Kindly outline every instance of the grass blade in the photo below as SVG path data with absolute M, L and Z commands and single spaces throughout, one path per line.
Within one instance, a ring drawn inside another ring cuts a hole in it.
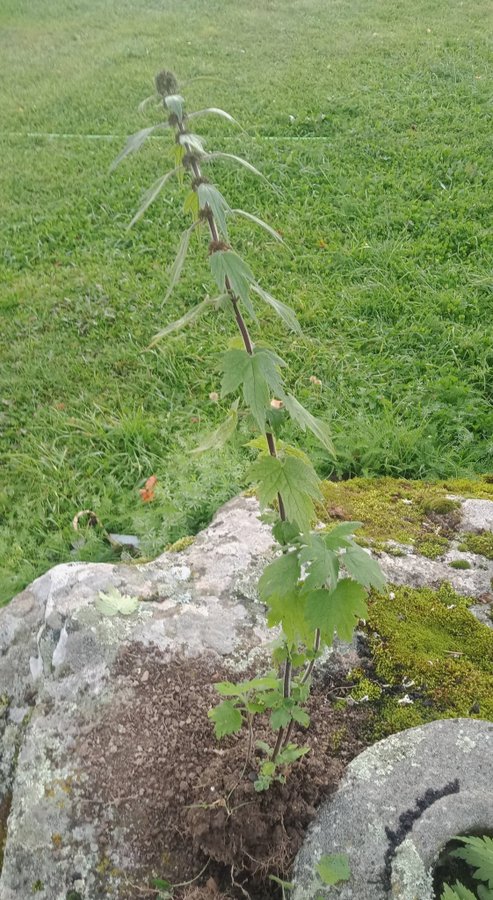
M 215 151 L 215 152 L 203 155 L 202 162 L 206 162 L 213 161 L 217 159 L 222 159 L 235 161 L 244 167 L 249 171 L 261 178 L 274 190 L 278 193 L 280 193 L 278 189 L 273 185 L 269 181 L 259 170 L 246 160 L 236 155 L 222 152 Z
M 151 187 L 145 192 L 142 198 L 141 205 L 132 219 L 127 229 L 128 231 L 139 220 L 158 195 L 166 183 L 171 177 L 179 172 L 184 167 L 180 166 L 177 166 L 155 181 Z

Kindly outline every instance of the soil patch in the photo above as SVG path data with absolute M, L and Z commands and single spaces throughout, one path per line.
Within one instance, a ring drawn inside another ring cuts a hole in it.
M 209 659 L 169 661 L 145 647 L 133 644 L 122 651 L 111 674 L 123 699 L 113 701 L 105 716 L 82 737 L 78 751 L 84 776 L 84 796 L 91 818 L 101 822 L 101 886 L 114 869 L 110 849 L 113 830 L 124 829 L 128 860 L 128 892 L 120 897 L 156 898 L 156 892 L 147 891 L 152 875 L 175 884 L 190 881 L 208 864 L 200 879 L 181 893 L 187 900 L 222 896 L 261 898 L 276 896 L 277 888 L 268 878 L 270 874 L 286 879 L 306 829 L 320 801 L 335 789 L 347 763 L 368 744 L 364 737 L 367 712 L 360 707 L 334 709 L 333 700 L 339 689 L 333 680 L 320 678 L 308 703 L 312 723 L 307 733 L 294 735 L 295 741 L 310 746 L 311 752 L 291 769 L 285 784 L 275 783 L 267 793 L 258 794 L 253 787 L 254 760 L 245 768 L 248 733 L 216 742 L 207 712 L 219 700 L 213 682 L 231 678 L 231 671 L 221 670 Z M 260 723 L 254 739 L 269 739 L 268 723 Z

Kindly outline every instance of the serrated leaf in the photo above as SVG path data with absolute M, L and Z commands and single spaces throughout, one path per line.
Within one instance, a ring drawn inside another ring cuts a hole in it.
M 216 303 L 219 298 L 205 298 L 203 301 L 190 309 L 183 316 L 169 324 L 157 334 L 153 338 L 149 346 L 153 347 L 161 340 L 168 335 L 183 328 L 193 322 L 203 314 L 208 307 Z
M 291 743 L 286 746 L 277 758 L 278 764 L 289 764 L 298 760 L 310 752 L 310 747 L 299 747 Z
M 308 645 L 313 639 L 312 629 L 307 623 L 305 616 L 306 600 L 297 590 L 281 596 L 276 594 L 271 596 L 268 605 L 267 620 L 268 626 L 281 625 L 286 641 L 290 644 L 302 643 Z
M 210 208 L 220 232 L 227 240 L 228 238 L 226 215 L 230 210 L 229 205 L 222 194 L 214 185 L 204 183 L 199 185 L 197 193 L 198 193 L 199 203 L 201 209 Z
M 179 135 L 179 141 L 182 146 L 186 147 L 188 152 L 201 157 L 204 153 L 204 141 L 199 135 L 187 132 Z
M 314 416 L 300 404 L 298 400 L 292 395 L 288 394 L 283 397 L 285 406 L 290 416 L 301 428 L 304 433 L 308 427 L 312 433 L 328 451 L 334 456 L 336 455 L 328 424 L 322 420 Z
M 259 226 L 272 236 L 276 241 L 286 246 L 285 242 L 280 234 L 273 228 L 258 217 L 248 212 L 238 208 L 236 208 L 231 210 L 231 214 L 241 216 Z
M 327 548 L 334 550 L 336 550 L 349 547 L 353 545 L 352 537 L 355 531 L 362 526 L 362 522 L 343 522 L 332 529 L 328 532 L 323 532 L 323 539 Z
M 231 408 L 225 420 L 213 431 L 204 438 L 199 446 L 190 451 L 193 456 L 213 449 L 220 449 L 232 437 L 236 430 L 238 419 L 237 409 Z
M 323 855 L 317 865 L 316 870 L 323 883 L 327 885 L 334 885 L 349 880 L 351 875 L 348 858 L 345 854 L 333 854 L 331 855 Z
M 367 616 L 366 594 L 365 590 L 361 585 L 350 579 L 342 579 L 333 590 L 319 589 L 306 595 L 306 620 L 312 629 L 320 629 L 323 641 L 330 646 L 333 642 L 335 632 L 341 640 L 349 641 L 359 620 Z
M 267 304 L 271 306 L 277 314 L 287 326 L 291 330 L 301 335 L 301 328 L 297 319 L 296 315 L 292 309 L 281 301 L 278 300 L 262 288 L 257 283 L 253 283 L 251 286 L 253 291 L 264 300 Z
M 473 874 L 474 878 L 485 883 L 489 889 L 493 889 L 493 838 L 486 836 L 482 837 L 468 836 L 461 836 L 457 839 L 463 842 L 465 846 L 452 851 L 450 855 L 464 860 L 475 870 Z
M 246 160 L 233 154 L 218 152 L 212 152 L 214 153 L 205 154 L 202 160 L 204 162 L 212 162 L 217 159 L 231 160 L 238 163 L 254 174 L 262 178 L 270 186 L 272 186 L 266 177 L 262 173 Z
M 258 582 L 258 591 L 260 599 L 265 603 L 268 604 L 271 597 L 275 595 L 282 598 L 286 594 L 291 592 L 296 589 L 300 574 L 300 566 L 297 552 L 293 552 L 284 554 L 266 566 Z
M 258 486 L 259 499 L 261 507 L 265 507 L 275 499 L 278 493 L 282 496 L 287 518 L 291 522 L 296 523 L 302 532 L 308 531 L 314 515 L 314 500 L 320 498 L 319 480 L 313 467 L 303 460 L 288 455 L 284 458 L 261 456 L 252 466 L 249 473 L 252 481 L 257 482 Z
M 128 230 L 139 220 L 148 208 L 155 200 L 164 186 L 171 177 L 177 174 L 182 168 L 181 166 L 177 166 L 155 181 L 142 197 L 141 204 L 128 226 Z
M 184 98 L 181 95 L 177 94 L 175 95 L 169 95 L 164 98 L 164 102 L 169 112 L 174 114 L 177 118 L 181 124 L 183 117 L 183 109 L 185 102 Z
M 209 108 L 205 108 L 188 114 L 188 120 L 192 120 L 199 117 L 210 114 L 219 116 L 236 125 L 240 128 L 241 131 L 245 131 L 240 124 L 235 118 L 225 111 L 219 108 L 211 107 Z
M 377 590 L 384 590 L 386 583 L 385 577 L 377 562 L 362 548 L 353 543 L 346 551 L 341 558 L 342 563 L 355 580 L 366 587 L 373 587 Z
M 298 525 L 278 519 L 272 529 L 273 536 L 278 543 L 282 545 L 288 545 L 296 541 L 300 536 Z
M 216 683 L 214 686 L 217 692 L 223 696 L 243 696 L 253 691 L 277 689 L 279 686 L 279 679 L 275 676 L 261 676 L 263 677 L 254 678 L 247 681 L 238 683 L 226 682 Z
M 460 882 L 456 882 L 453 887 L 446 885 L 444 886 L 444 890 L 441 895 L 441 900 L 476 900 L 475 895 L 470 891 Z
M 139 602 L 137 598 L 133 596 L 123 594 L 116 588 L 112 587 L 107 593 L 100 591 L 94 604 L 96 609 L 103 615 L 108 617 L 112 617 L 120 614 L 126 616 L 130 615 L 137 609 Z
M 477 885 L 476 889 L 478 897 L 478 900 L 493 900 L 493 890 L 490 889 L 483 885 Z
M 208 712 L 208 716 L 214 723 L 215 736 L 219 739 L 230 734 L 236 733 L 241 730 L 243 721 L 241 713 L 236 707 L 232 701 L 225 700 Z
M 170 271 L 170 280 L 167 292 L 164 299 L 164 303 L 166 303 L 170 297 L 180 277 L 186 257 L 191 236 L 198 224 L 196 221 L 190 227 L 183 232 L 175 259 Z
M 243 349 L 230 349 L 223 355 L 222 362 L 223 376 L 221 386 L 221 395 L 225 396 L 242 386 L 243 396 L 246 404 L 250 409 L 261 431 L 265 431 L 266 411 L 270 396 L 270 392 L 277 393 L 282 390 L 282 379 L 278 369 L 285 363 L 274 353 L 264 348 L 256 347 L 251 355 Z
M 209 258 L 211 271 L 220 291 L 228 291 L 228 282 L 234 294 L 247 304 L 251 304 L 249 296 L 249 289 L 251 284 L 254 280 L 253 274 L 249 266 L 233 251 L 230 250 L 226 251 L 219 251 L 212 253 Z
M 109 170 L 111 172 L 117 167 L 122 160 L 132 153 L 138 151 L 152 133 L 159 129 L 169 128 L 168 123 L 160 123 L 156 125 L 142 129 L 128 138 L 127 142 L 116 158 L 111 164 Z
M 302 591 L 309 590 L 325 587 L 335 588 L 338 579 L 339 565 L 338 557 L 334 551 L 328 549 L 321 535 L 311 535 L 306 546 L 300 551 L 300 560 L 307 570 L 307 575 L 303 584 Z
M 304 727 L 308 727 L 310 722 L 310 718 L 307 712 L 300 707 L 296 705 L 294 705 L 291 710 L 291 716 L 293 720 Z
M 291 713 L 289 708 L 282 706 L 272 712 L 270 718 L 270 725 L 273 730 L 278 730 L 285 727 L 290 723 L 291 719 Z

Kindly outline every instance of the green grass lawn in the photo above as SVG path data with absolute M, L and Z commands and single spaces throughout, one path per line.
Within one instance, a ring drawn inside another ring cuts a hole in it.
M 262 284 L 296 309 L 305 334 L 294 338 L 261 309 L 261 329 L 272 328 L 275 343 L 290 365 L 288 381 L 311 411 L 330 419 L 338 454 L 336 462 L 310 443 L 321 475 L 381 474 L 428 478 L 493 470 L 493 323 L 491 135 L 493 106 L 492 47 L 493 9 L 489 0 L 248 0 L 188 0 L 4 0 L 0 9 L 1 292 L 0 297 L 0 600 L 6 600 L 49 566 L 64 560 L 117 558 L 96 528 L 75 548 L 71 520 L 80 509 L 93 508 L 109 531 L 137 533 L 145 556 L 156 555 L 168 543 L 203 526 L 220 503 L 244 485 L 245 435 L 213 457 L 190 457 L 188 453 L 203 433 L 222 419 L 226 406 L 208 399 L 218 388 L 217 354 L 235 328 L 225 313 L 203 319 L 195 328 L 152 350 L 145 349 L 154 333 L 213 289 L 201 246 L 193 243 L 184 277 L 165 309 L 167 271 L 184 224 L 179 185 L 172 185 L 131 232 L 125 230 L 144 189 L 172 164 L 171 138 L 155 138 L 109 176 L 108 168 L 129 133 L 158 120 L 158 109 L 139 114 L 137 104 L 152 91 L 152 76 L 165 65 L 182 77 L 189 107 L 222 106 L 241 121 L 245 134 L 219 120 L 200 120 L 209 147 L 247 156 L 280 190 L 272 191 L 247 171 L 218 163 L 213 173 L 227 199 L 281 228 L 292 254 L 244 223 L 232 226 L 232 242 L 251 264 Z M 143 505 L 138 490 L 152 473 L 159 479 L 155 502 Z

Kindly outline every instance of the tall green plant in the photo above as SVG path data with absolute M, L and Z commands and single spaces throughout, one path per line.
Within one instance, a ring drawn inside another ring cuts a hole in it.
M 328 424 L 308 412 L 285 385 L 286 362 L 267 344 L 252 339 L 250 325 L 258 326 L 254 305 L 260 301 L 269 305 L 292 332 L 301 333 L 295 312 L 260 285 L 247 262 L 231 248 L 229 222 L 239 215 L 282 242 L 278 233 L 255 215 L 232 206 L 205 173 L 215 161 L 235 162 L 261 178 L 257 169 L 241 157 L 226 153 L 206 151 L 202 138 L 190 127 L 202 115 L 214 115 L 236 122 L 226 111 L 212 107 L 188 114 L 174 74 L 165 70 L 156 77 L 156 88 L 167 116 L 166 121 L 132 135 L 113 165 L 140 148 L 154 131 L 170 128 L 175 134 L 175 166 L 158 178 L 145 194 L 130 224 L 137 222 L 173 176 L 189 180 L 183 208 L 192 218 L 191 226 L 183 233 L 171 272 L 167 300 L 180 278 L 192 233 L 206 234 L 210 278 L 216 285 L 216 296 L 206 298 L 154 337 L 153 345 L 190 323 L 211 308 L 231 310 L 239 332 L 221 356 L 221 397 L 236 397 L 223 423 L 194 452 L 217 449 L 235 433 L 240 408 L 248 410 L 256 433 L 248 445 L 258 454 L 248 474 L 279 544 L 279 556 L 265 568 L 258 585 L 259 598 L 266 605 L 268 625 L 280 630 L 273 654 L 273 668 L 266 675 L 236 684 L 225 682 L 215 685 L 222 700 L 210 713 L 218 739 L 248 726 L 251 740 L 253 717 L 268 712 L 275 739 L 272 746 L 262 742 L 256 745 L 264 756 L 256 783 L 258 791 L 267 788 L 274 778 L 284 780 L 284 768 L 308 751 L 291 741 L 294 725 L 309 726 L 309 717 L 304 707 L 309 694 L 314 662 L 337 636 L 348 641 L 358 621 L 367 614 L 366 599 L 368 588 L 382 589 L 385 581 L 376 562 L 354 542 L 354 533 L 361 523 L 347 521 L 331 529 L 312 530 L 316 504 L 321 498 L 318 476 L 305 452 L 281 439 L 284 419 L 289 416 L 303 432 L 310 430 L 330 454 L 334 452 Z

